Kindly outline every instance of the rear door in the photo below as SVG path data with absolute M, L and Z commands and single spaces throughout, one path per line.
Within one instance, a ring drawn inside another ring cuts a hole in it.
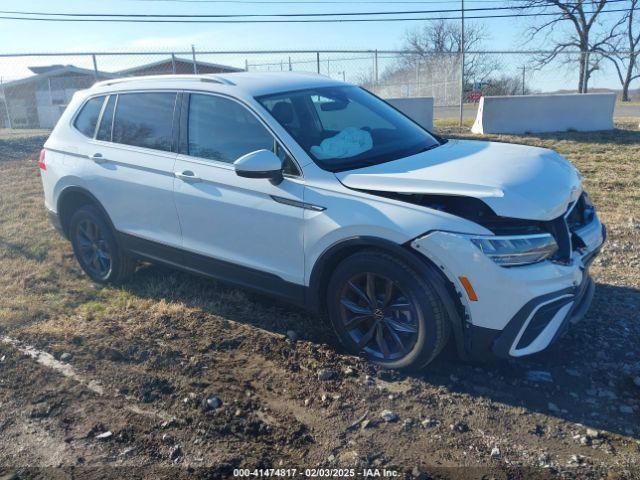
M 304 280 L 303 235 L 303 203 L 304 183 L 297 166 L 258 117 L 244 105 L 231 98 L 213 94 L 193 93 L 184 95 L 181 125 L 181 145 L 175 168 L 178 178 L 175 185 L 175 201 L 182 228 L 184 249 L 194 254 L 191 258 L 193 268 L 213 275 L 274 293 L 284 289 L 293 296 L 299 293 Z M 285 179 L 276 186 L 266 179 L 243 178 L 236 175 L 233 162 L 242 155 L 261 149 L 274 149 L 285 164 Z
M 176 157 L 173 126 L 178 94 L 170 91 L 154 92 L 127 92 L 110 95 L 103 107 L 100 123 L 97 129 L 95 139 L 88 143 L 86 154 L 92 164 L 91 190 L 101 202 L 109 214 L 117 230 L 126 235 L 126 239 L 133 242 L 127 246 L 135 249 L 148 250 L 150 246 L 142 246 L 140 240 L 149 240 L 159 244 L 179 247 L 181 243 L 181 233 L 173 199 L 174 167 Z

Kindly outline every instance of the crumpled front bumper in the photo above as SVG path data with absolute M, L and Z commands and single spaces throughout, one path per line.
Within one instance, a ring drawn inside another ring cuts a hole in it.
M 518 357 L 540 352 L 548 347 L 567 330 L 569 325 L 581 319 L 588 309 L 594 295 L 595 285 L 588 272 L 588 267 L 602 247 L 606 237 L 606 229 L 595 215 L 593 221 L 577 232 L 584 245 L 582 249 L 573 251 L 571 262 L 565 265 L 547 261 L 525 266 L 508 268 L 498 266 L 461 236 L 446 232 L 433 232 L 412 242 L 412 247 L 426 256 L 439 266 L 457 290 L 465 311 L 464 345 L 469 355 L 479 357 L 491 352 L 499 357 Z M 469 280 L 477 295 L 477 301 L 470 300 L 460 281 L 462 275 Z

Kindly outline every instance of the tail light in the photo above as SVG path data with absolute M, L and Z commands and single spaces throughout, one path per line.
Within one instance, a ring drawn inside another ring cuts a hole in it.
M 45 158 L 45 154 L 46 150 L 44 149 L 40 150 L 38 165 L 41 170 L 46 170 Z

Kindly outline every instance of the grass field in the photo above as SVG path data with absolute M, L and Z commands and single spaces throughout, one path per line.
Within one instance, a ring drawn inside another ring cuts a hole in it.
M 607 246 L 591 268 L 598 285 L 593 307 L 586 318 L 547 353 L 519 361 L 467 366 L 447 354 L 419 376 L 384 372 L 343 353 L 322 320 L 302 311 L 222 284 L 153 266 L 143 266 L 125 286 L 95 286 L 75 263 L 70 245 L 55 233 L 45 217 L 37 163 L 38 150 L 45 139 L 40 132 L 0 132 L 0 338 L 0 473 L 21 471 L 25 478 L 51 478 L 45 467 L 76 468 L 75 472 L 101 472 L 104 478 L 199 477 L 214 478 L 229 475 L 235 467 L 387 467 L 409 476 L 425 472 L 434 477 L 504 476 L 535 477 L 607 475 L 611 478 L 640 478 L 640 389 L 633 381 L 640 373 L 640 134 L 636 122 L 622 122 L 611 132 L 485 137 L 557 149 L 576 165 L 609 233 Z M 448 123 L 437 125 L 446 136 L 477 138 Z M 549 371 L 552 382 L 526 380 L 529 370 Z M 398 413 L 399 421 L 385 424 L 379 417 L 385 408 Z M 222 407 L 211 410 L 200 406 L 211 395 L 220 398 Z M 331 380 L 319 381 L 317 372 L 328 367 L 335 373 Z M 24 356 L 27 345 L 53 356 L 44 355 Z M 300 338 L 296 343 L 286 339 L 287 330 L 295 330 Z

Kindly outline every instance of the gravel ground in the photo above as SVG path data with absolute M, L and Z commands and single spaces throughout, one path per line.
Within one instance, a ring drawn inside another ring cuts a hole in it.
M 264 297 L 193 276 L 153 266 L 143 265 L 129 282 L 119 288 L 93 285 L 74 261 L 70 246 L 46 223 L 36 157 L 44 138 L 33 134 L 0 137 L 0 478 L 228 478 L 236 468 L 296 468 L 303 477 L 307 468 L 355 468 L 354 474 L 394 472 L 401 478 L 640 478 L 640 249 L 640 166 L 640 133 L 623 124 L 610 133 L 500 137 L 496 139 L 554 147 L 576 163 L 585 176 L 585 184 L 609 229 L 609 242 L 592 269 L 598 285 L 594 303 L 587 317 L 546 353 L 520 360 L 465 364 L 448 350 L 423 373 L 411 375 L 382 370 L 344 353 L 322 319 Z M 446 134 L 462 136 L 453 128 L 442 128 Z

